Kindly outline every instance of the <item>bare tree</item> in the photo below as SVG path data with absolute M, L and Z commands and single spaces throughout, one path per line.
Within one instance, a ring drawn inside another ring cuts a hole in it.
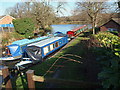
M 93 29 L 93 34 L 95 34 L 95 28 L 97 25 L 98 15 L 102 12 L 104 12 L 102 11 L 106 9 L 106 3 L 104 2 L 78 2 L 76 3 L 78 7 L 77 10 L 78 8 L 77 12 L 79 9 L 79 12 L 84 12 L 82 11 L 86 12 L 86 13 L 88 16 L 90 21 L 91 21 Z M 88 19 L 88 18 L 87 17 L 87 19 Z
M 32 3 L 30 2 L 26 2 L 24 3 L 23 4 L 23 9 L 24 15 L 22 16 L 27 17 L 32 17 L 31 13 L 31 9 Z
M 18 3 L 13 7 L 9 7 L 11 8 L 6 9 L 6 13 L 16 18 L 20 18 L 29 17 L 31 16 L 31 3 L 30 2 L 26 2 L 24 3 Z
M 54 21 L 55 13 L 56 12 L 54 12 L 52 7 L 50 7 L 49 2 L 44 2 L 45 1 L 43 0 L 43 2 L 36 2 L 31 3 L 31 2 L 18 3 L 13 7 L 10 8 L 5 11 L 12 16 L 14 16 L 16 18 L 21 18 L 30 17 L 36 20 L 35 23 L 36 21 L 37 25 L 43 28 L 47 25 L 49 25 Z
M 118 8 L 117 10 L 119 14 L 120 12 L 120 0 L 118 0 L 117 4 Z
M 6 12 L 12 16 L 16 18 L 21 18 L 23 15 L 23 7 L 22 3 L 17 3 L 15 6 L 7 9 Z
M 57 14 L 61 14 L 64 15 L 63 12 L 64 11 L 66 11 L 65 6 L 66 4 L 67 6 L 67 2 L 58 2 L 58 5 L 57 5 L 55 13 Z
M 52 24 L 54 22 L 55 18 L 55 14 L 50 6 L 49 7 L 47 2 L 41 2 L 43 3 L 38 2 L 34 2 L 32 5 L 32 13 L 34 18 L 37 23 L 36 23 L 39 30 L 39 28 L 43 28 L 43 29 L 47 26 Z
M 120 0 L 118 0 L 118 6 L 120 9 Z

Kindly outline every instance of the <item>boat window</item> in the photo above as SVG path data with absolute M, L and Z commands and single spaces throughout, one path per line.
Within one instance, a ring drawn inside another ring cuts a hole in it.
M 47 46 L 43 48 L 44 52 L 44 54 L 46 54 L 50 51 L 49 50 L 48 46 Z
M 51 44 L 50 46 L 50 50 L 51 52 L 54 48 L 54 44 Z
M 60 46 L 62 43 L 62 38 L 59 42 Z
M 78 34 L 77 33 L 77 32 L 78 31 L 74 32 L 74 35 Z
M 11 55 L 9 48 L 6 48 L 6 55 L 12 56 Z
M 55 47 L 58 47 L 59 46 L 58 42 L 55 42 Z
M 50 51 L 50 46 L 48 46 L 48 51 Z
M 53 48 L 55 48 L 55 42 L 53 45 Z
M 63 43 L 67 42 L 65 41 L 67 40 L 63 39 Z

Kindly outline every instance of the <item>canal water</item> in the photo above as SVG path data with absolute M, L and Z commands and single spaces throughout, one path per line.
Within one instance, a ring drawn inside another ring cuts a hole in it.
M 74 29 L 78 27 L 83 26 L 82 24 L 60 24 L 58 25 L 51 25 L 52 29 L 52 33 L 59 32 L 57 31 L 64 33 L 65 35 L 67 31 Z M 91 28 L 91 25 L 88 25 L 88 28 Z

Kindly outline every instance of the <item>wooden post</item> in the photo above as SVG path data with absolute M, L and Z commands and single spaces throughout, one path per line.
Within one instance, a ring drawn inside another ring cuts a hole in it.
M 4 79 L 8 77 L 9 77 L 9 72 L 8 67 L 5 66 L 2 70 L 2 74 Z M 10 78 L 6 83 L 5 86 L 6 89 L 10 89 L 11 88 L 12 90 L 12 86 Z
M 9 32 L 11 32 L 10 29 L 10 27 L 8 27 Z
M 35 89 L 35 83 L 33 79 L 34 74 L 34 70 L 29 70 L 26 72 L 27 76 L 28 86 L 29 89 Z
M 3 34 L 4 32 L 4 31 L 3 27 L 1 27 L 2 29 Z

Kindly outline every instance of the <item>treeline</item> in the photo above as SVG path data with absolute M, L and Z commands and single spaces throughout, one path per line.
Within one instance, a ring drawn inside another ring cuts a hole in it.
M 53 9 L 53 8 L 50 4 L 49 2 L 26 2 L 22 3 L 18 3 L 13 7 L 7 9 L 6 12 L 12 16 L 16 18 L 17 19 L 13 21 L 15 28 L 16 32 L 22 35 L 26 38 L 32 37 L 34 33 L 40 33 L 41 35 L 45 35 L 48 33 L 46 32 L 51 32 L 51 28 L 50 25 L 56 23 L 60 22 L 59 21 L 59 17 L 58 19 L 57 14 L 60 10 L 63 4 L 64 3 L 59 3 L 57 7 L 55 8 L 57 9 Z
M 70 17 L 66 16 L 68 17 L 60 17 L 61 23 L 69 23 L 82 24 L 91 24 L 91 22 L 86 20 L 86 18 L 88 18 L 88 16 L 87 16 L 83 13 L 81 13 L 81 14 L 69 16 Z M 102 17 L 100 22 L 99 22 L 97 26 L 98 26 L 104 23 L 112 18 L 120 18 L 120 13 L 101 13 L 100 16 Z M 83 18 L 83 16 L 84 16 L 84 17 Z
M 70 21 L 74 22 L 77 21 L 76 24 L 79 20 L 80 22 L 78 23 L 83 24 L 91 24 L 93 29 L 93 34 L 94 34 L 96 33 L 95 28 L 96 27 L 101 25 L 105 23 L 110 20 L 110 19 L 114 17 L 117 18 L 115 17 L 119 18 L 119 13 L 120 15 L 119 9 L 119 5 L 116 1 L 116 3 L 112 3 L 112 4 L 108 2 L 76 2 L 76 7 L 73 12 L 73 15 L 71 17 L 67 17 L 63 19 L 67 21 L 68 22 L 72 22 Z
M 50 31 L 49 25 L 50 26 L 52 24 L 86 24 L 91 24 L 93 28 L 93 34 L 95 34 L 95 27 L 96 27 L 111 19 L 111 18 L 120 13 L 119 10 L 119 2 L 112 3 L 112 4 L 108 2 L 76 2 L 75 5 L 76 6 L 74 10 L 71 11 L 72 15 L 70 16 L 62 17 L 59 16 L 59 12 L 60 13 L 64 15 L 63 11 L 67 11 L 65 5 L 67 5 L 67 3 L 63 2 L 57 2 L 57 6 L 52 6 L 54 5 L 50 3 L 52 2 L 48 2 L 42 1 L 44 2 L 30 2 L 18 3 L 13 7 L 10 8 L 6 10 L 10 15 L 16 18 L 31 18 L 34 23 L 35 27 L 34 30 L 37 32 L 41 32 L 42 35 L 44 35 L 48 32 Z M 47 27 L 47 31 L 46 29 Z M 79 21 L 81 22 L 78 22 Z

